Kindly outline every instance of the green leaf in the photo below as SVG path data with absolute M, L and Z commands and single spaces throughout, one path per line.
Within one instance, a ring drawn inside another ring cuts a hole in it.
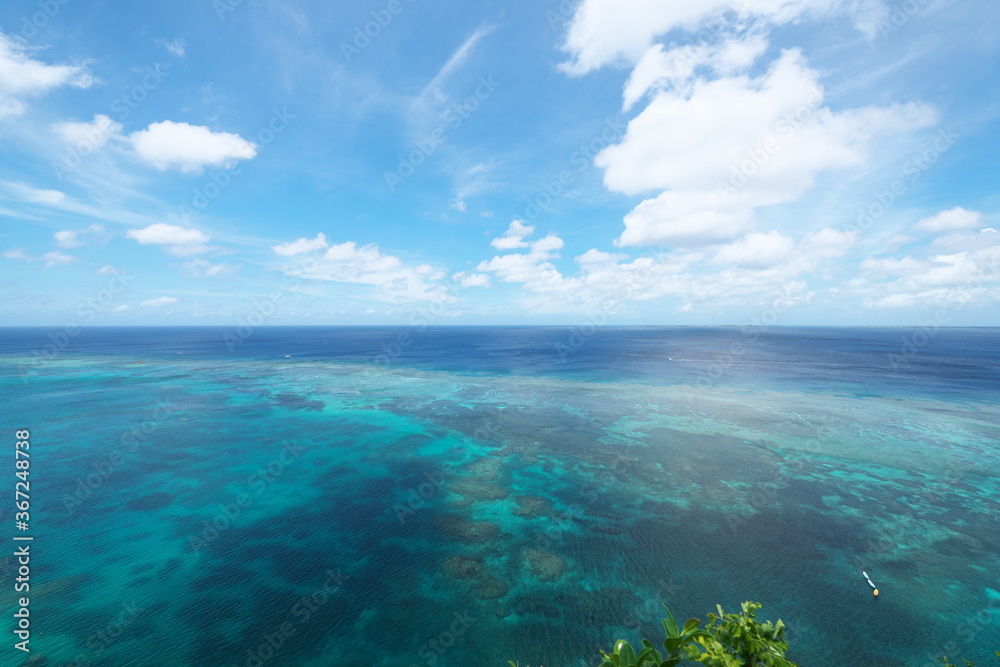
M 621 657 L 621 665 L 624 667 L 634 667 L 636 664 L 636 655 L 630 644 L 624 640 L 619 640 L 616 644 L 616 653 L 619 653 Z
M 665 633 L 667 637 L 677 637 L 679 634 L 677 625 L 672 615 L 667 609 L 668 617 L 670 618 L 663 618 L 662 622 Z
M 669 637 L 664 640 L 664 646 L 668 654 L 672 655 L 680 647 L 684 640 L 684 638 L 677 636 Z

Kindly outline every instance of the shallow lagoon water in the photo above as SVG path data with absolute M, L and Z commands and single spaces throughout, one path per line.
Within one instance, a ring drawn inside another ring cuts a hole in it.
M 7 429 L 32 429 L 34 653 L 52 664 L 133 665 L 424 665 L 592 665 L 616 637 L 661 639 L 660 604 L 685 617 L 759 600 L 766 618 L 783 618 L 799 665 L 923 665 L 942 652 L 985 662 L 1000 643 L 1000 330 L 941 330 L 901 363 L 891 361 L 913 329 L 607 328 L 572 346 L 565 328 L 265 328 L 229 350 L 219 329 L 88 329 L 52 359 L 33 361 L 48 340 L 46 330 L 0 329 L 0 369 Z M 881 595 L 874 599 L 861 571 L 878 583 Z M 413 343 L 393 348 L 403 330 Z

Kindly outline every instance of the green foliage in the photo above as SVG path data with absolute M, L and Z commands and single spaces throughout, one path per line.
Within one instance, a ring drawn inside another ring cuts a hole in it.
M 600 667 L 675 667 L 685 661 L 700 663 L 709 667 L 797 667 L 783 656 L 789 647 L 784 639 L 785 626 L 782 621 L 759 623 L 756 619 L 756 612 L 762 606 L 754 602 L 743 602 L 740 614 L 727 614 L 717 605 L 718 614 L 709 614 L 709 623 L 701 630 L 701 619 L 690 618 L 680 627 L 666 606 L 667 618 L 662 619 L 665 636 L 662 653 L 647 639 L 642 639 L 642 649 L 637 652 L 625 639 L 617 641 L 611 654 L 602 652 L 604 659 Z
M 949 661 L 947 657 L 941 657 L 941 662 L 947 667 L 960 667 L 954 664 Z M 974 667 L 975 663 L 963 658 L 964 667 Z M 1000 661 L 1000 651 L 995 651 L 996 656 Z
M 709 623 L 706 628 L 709 638 L 696 640 L 706 651 L 695 660 L 711 667 L 796 667 L 784 657 L 789 645 L 784 639 L 785 626 L 782 621 L 760 623 L 756 621 L 756 611 L 761 608 L 760 604 L 748 601 L 741 604 L 741 614 L 727 614 L 717 605 L 718 615 L 709 613 Z
M 676 667 L 686 661 L 713 667 L 798 667 L 784 656 L 789 647 L 784 638 L 785 627 L 782 621 L 761 623 L 756 620 L 756 612 L 762 607 L 757 602 L 742 602 L 740 614 L 726 613 L 717 605 L 718 614 L 708 614 L 708 625 L 701 629 L 701 619 L 689 618 L 682 626 L 677 623 L 668 608 L 664 607 L 667 617 L 661 620 L 665 634 L 662 653 L 648 639 L 643 639 L 638 651 L 625 640 L 618 640 L 614 645 L 612 654 L 601 652 L 604 659 L 599 667 Z M 941 657 L 945 667 L 960 667 Z M 964 667 L 974 667 L 975 663 L 964 659 Z M 508 660 L 510 667 L 519 667 L 518 663 Z M 1000 660 L 1000 650 L 995 654 Z

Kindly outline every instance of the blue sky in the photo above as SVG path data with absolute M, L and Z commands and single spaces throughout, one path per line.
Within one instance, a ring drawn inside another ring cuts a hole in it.
M 502 323 L 1000 325 L 1000 201 L 997 186 L 1000 119 L 1000 5 L 986 0 L 596 0 L 526 3 L 389 1 L 342 3 L 211 0 L 141 3 L 40 0 L 5 2 L 0 13 L 0 322 L 7 325 L 266 324 L 498 324 Z

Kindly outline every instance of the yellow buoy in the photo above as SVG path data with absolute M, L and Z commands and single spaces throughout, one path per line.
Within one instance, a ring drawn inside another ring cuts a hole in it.
M 873 594 L 876 597 L 878 597 L 879 593 L 878 589 L 874 589 Z

